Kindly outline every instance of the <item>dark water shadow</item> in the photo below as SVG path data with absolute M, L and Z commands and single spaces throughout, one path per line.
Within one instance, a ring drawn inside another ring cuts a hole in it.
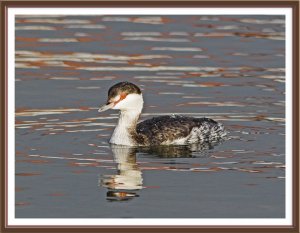
M 205 142 L 200 144 L 180 145 L 172 145 L 158 146 L 144 147 L 136 148 L 137 152 L 156 157 L 161 158 L 186 158 L 201 157 L 206 155 L 208 151 L 212 149 L 223 142 L 219 141 L 217 142 L 209 142 L 211 143 Z

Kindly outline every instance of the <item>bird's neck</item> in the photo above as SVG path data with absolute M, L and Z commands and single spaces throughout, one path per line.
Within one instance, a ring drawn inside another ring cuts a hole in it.
M 135 109 L 133 110 L 121 110 L 119 118 L 118 123 L 116 127 L 110 140 L 110 143 L 120 145 L 134 146 L 137 144 L 134 140 L 132 135 L 136 132 L 136 127 L 139 117 L 141 113 L 142 109 Z

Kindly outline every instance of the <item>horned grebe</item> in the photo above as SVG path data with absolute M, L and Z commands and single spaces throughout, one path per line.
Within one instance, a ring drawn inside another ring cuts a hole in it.
M 137 123 L 143 108 L 143 97 L 140 88 L 134 84 L 127 82 L 120 82 L 111 87 L 108 92 L 108 102 L 97 111 L 102 112 L 111 109 L 116 109 L 120 110 L 120 114 L 117 126 L 116 127 L 109 142 L 112 144 L 131 146 L 173 145 L 182 145 L 209 142 L 215 142 L 220 140 L 226 136 L 226 132 L 224 129 L 223 125 L 211 119 L 205 118 L 196 118 L 177 115 L 155 117 L 139 123 Z

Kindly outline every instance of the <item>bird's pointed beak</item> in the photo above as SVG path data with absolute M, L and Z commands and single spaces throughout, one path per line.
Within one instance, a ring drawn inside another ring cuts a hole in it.
M 112 102 L 113 103 L 109 103 L 102 106 L 98 109 L 98 112 L 103 112 L 114 107 L 114 103 Z

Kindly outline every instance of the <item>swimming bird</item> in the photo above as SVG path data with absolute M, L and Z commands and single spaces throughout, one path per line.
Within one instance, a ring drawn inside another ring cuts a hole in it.
M 138 121 L 142 111 L 144 102 L 142 92 L 138 86 L 129 82 L 121 82 L 112 86 L 108 91 L 108 98 L 106 104 L 99 108 L 98 112 L 102 112 L 111 109 L 120 110 L 119 119 L 109 142 L 113 144 L 131 146 L 145 146 L 168 145 L 183 145 L 199 143 L 215 142 L 221 140 L 226 136 L 226 132 L 222 124 L 208 118 L 196 118 L 178 115 L 170 115 L 155 117 L 138 123 Z

